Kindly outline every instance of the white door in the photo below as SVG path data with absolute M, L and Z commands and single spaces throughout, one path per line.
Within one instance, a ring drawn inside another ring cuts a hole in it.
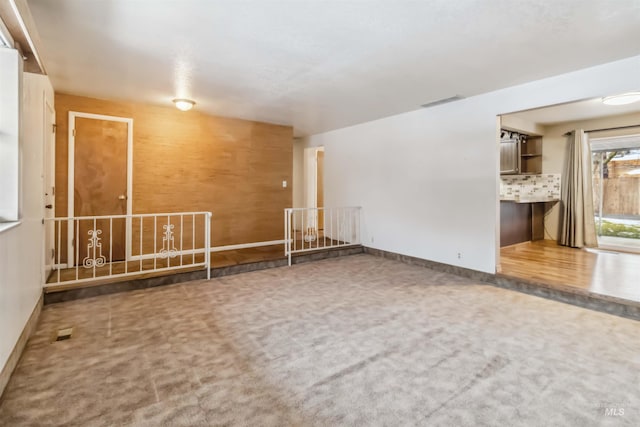
M 43 183 L 44 193 L 43 200 L 44 204 L 43 215 L 45 219 L 55 217 L 55 111 L 45 96 L 43 109 L 44 108 L 43 163 Z M 44 279 L 47 280 L 55 264 L 54 235 L 54 221 L 45 221 L 44 252 Z

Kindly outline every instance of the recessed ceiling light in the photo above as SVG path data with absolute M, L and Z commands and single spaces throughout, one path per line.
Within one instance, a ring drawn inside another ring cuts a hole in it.
M 629 104 L 640 101 L 640 92 L 631 92 L 612 96 L 603 97 L 602 101 L 605 105 L 624 105 Z
M 192 100 L 186 99 L 174 99 L 173 102 L 178 109 L 182 111 L 187 111 L 191 109 L 192 109 L 195 104 L 196 103 Z

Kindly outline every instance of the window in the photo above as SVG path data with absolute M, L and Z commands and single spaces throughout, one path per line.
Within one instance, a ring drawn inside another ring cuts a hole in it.
M 640 135 L 592 139 L 591 143 L 593 163 L 593 183 L 595 220 L 599 246 L 632 251 L 640 251 Z
M 18 221 L 20 217 L 20 129 L 22 61 L 16 49 L 0 48 L 0 222 Z

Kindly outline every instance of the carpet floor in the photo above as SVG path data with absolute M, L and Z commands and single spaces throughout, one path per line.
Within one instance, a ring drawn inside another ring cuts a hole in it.
M 43 425 L 70 425 L 199 426 L 222 425 L 263 426 L 405 426 L 412 425 L 463 426 L 640 425 L 640 322 L 514 292 L 454 276 L 367 255 L 358 255 L 304 264 L 45 306 L 39 323 L 0 402 L 0 426 Z M 52 341 L 56 330 L 73 326 L 72 339 Z

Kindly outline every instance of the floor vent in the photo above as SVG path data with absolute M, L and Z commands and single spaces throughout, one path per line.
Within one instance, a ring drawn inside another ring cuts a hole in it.
M 54 341 L 62 341 L 66 340 L 71 339 L 73 331 L 73 327 L 68 327 L 70 328 L 59 329 L 56 333 L 54 337 Z

